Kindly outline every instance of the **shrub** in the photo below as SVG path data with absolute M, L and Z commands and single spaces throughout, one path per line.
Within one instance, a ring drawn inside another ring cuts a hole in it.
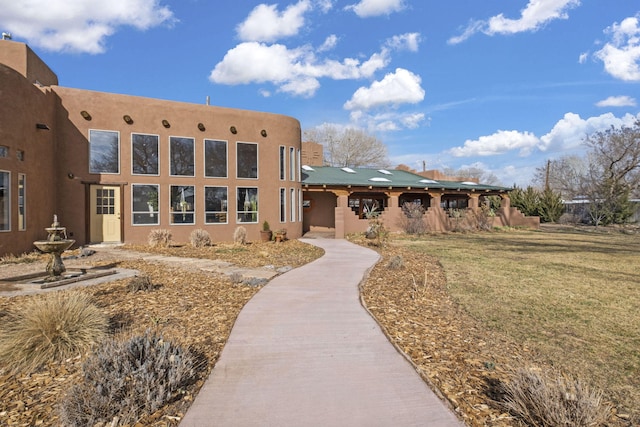
M 56 292 L 36 296 L 31 299 L 16 313 L 11 313 L 3 320 L 0 335 L 0 365 L 11 366 L 16 370 L 34 370 L 48 361 L 60 361 L 84 353 L 103 338 L 106 333 L 109 322 L 107 316 L 91 302 L 88 296 L 79 292 Z
M 172 235 L 170 231 L 166 229 L 153 229 L 149 234 L 148 238 L 148 242 L 149 246 L 154 247 L 169 247 L 172 237 Z
M 387 268 L 395 270 L 396 269 L 400 269 L 404 267 L 404 262 L 403 257 L 399 255 L 396 255 L 391 258 L 390 259 L 387 265 Z
M 234 231 L 233 237 L 234 243 L 243 245 L 246 244 L 246 233 L 247 235 L 246 229 L 242 226 L 238 226 Z
M 129 280 L 127 287 L 130 292 L 145 291 L 152 291 L 155 287 L 150 278 L 144 274 L 140 276 L 135 276 Z
M 510 412 L 518 417 L 528 425 L 533 427 L 564 426 L 580 427 L 597 426 L 604 424 L 609 416 L 611 408 L 603 404 L 601 393 L 592 392 L 582 383 L 578 380 L 568 378 L 560 374 L 555 374 L 553 378 L 545 376 L 531 369 L 525 369 L 521 368 L 512 373 L 511 380 L 503 385 L 503 406 Z
M 211 243 L 211 239 L 209 234 L 206 230 L 200 229 L 194 229 L 190 234 L 190 242 L 192 246 L 196 248 L 200 248 L 205 246 L 209 246 Z
M 406 202 L 402 206 L 402 211 L 404 214 L 400 219 L 400 227 L 408 234 L 414 234 L 419 235 L 424 234 L 427 230 L 426 224 L 423 218 L 425 211 L 425 209 L 420 203 Z
M 92 426 L 101 423 L 105 425 L 117 418 L 117 425 L 134 424 L 143 416 L 151 414 L 163 406 L 177 398 L 185 387 L 193 383 L 203 365 L 192 352 L 166 341 L 160 336 L 147 330 L 143 335 L 132 337 L 125 341 L 109 340 L 83 363 L 81 382 L 70 389 L 60 405 L 60 418 L 63 426 Z

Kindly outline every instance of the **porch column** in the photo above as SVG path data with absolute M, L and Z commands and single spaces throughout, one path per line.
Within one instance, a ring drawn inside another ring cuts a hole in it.
M 439 193 L 432 193 L 430 192 L 428 193 L 431 198 L 429 207 L 435 207 L 440 208 L 441 204 L 441 194 Z
M 500 194 L 501 200 L 501 207 L 506 209 L 510 208 L 510 196 L 509 198 L 508 194 Z
M 468 194 L 469 199 L 468 202 L 468 208 L 474 211 L 478 209 L 479 207 L 479 198 L 480 194 L 476 193 L 472 193 Z
M 343 239 L 345 236 L 345 212 L 349 209 L 348 204 L 348 197 L 349 193 L 346 191 L 337 191 L 333 191 L 337 196 L 337 205 L 335 209 L 335 238 Z

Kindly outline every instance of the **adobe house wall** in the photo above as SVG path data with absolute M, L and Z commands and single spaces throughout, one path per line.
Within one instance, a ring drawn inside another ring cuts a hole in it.
M 198 227 L 207 230 L 214 240 L 231 241 L 236 227 L 241 225 L 247 229 L 249 240 L 258 240 L 262 222 L 266 220 L 273 225 L 280 223 L 279 196 L 281 187 L 287 190 L 287 221 L 278 228 L 287 228 L 289 238 L 301 237 L 302 223 L 300 218 L 290 223 L 291 188 L 295 192 L 297 200 L 301 188 L 297 170 L 295 180 L 291 181 L 289 175 L 289 148 L 293 146 L 296 157 L 301 149 L 300 125 L 297 120 L 286 116 L 203 105 L 172 102 L 146 98 L 57 87 L 53 87 L 62 102 L 61 113 L 67 121 L 63 138 L 64 144 L 57 160 L 67 168 L 60 171 L 63 202 L 64 206 L 74 206 L 66 212 L 78 241 L 88 242 L 85 187 L 90 183 L 122 185 L 123 238 L 125 242 L 145 243 L 151 229 L 162 228 L 171 229 L 175 242 L 188 242 L 190 233 Z M 120 132 L 120 174 L 89 174 L 89 133 L 92 129 Z M 131 184 L 159 184 L 160 224 L 151 226 L 133 225 L 131 215 Z M 159 136 L 159 176 L 133 175 L 131 169 L 131 133 L 155 134 Z M 170 176 L 169 136 L 195 138 L 195 177 Z M 195 224 L 170 225 L 169 206 L 171 185 L 187 185 L 195 187 Z M 226 186 L 228 190 L 229 212 L 227 224 L 204 224 L 204 186 Z M 204 178 L 204 139 L 227 140 L 228 166 L 228 178 Z M 259 216 L 255 223 L 236 223 L 236 187 L 259 187 Z M 258 147 L 258 179 L 236 178 L 236 142 L 256 143 Z M 279 180 L 279 148 L 282 144 L 287 148 L 286 180 Z M 134 122 L 128 125 L 123 119 L 124 114 L 130 116 Z M 81 111 L 88 112 L 92 120 L 83 119 Z M 163 119 L 169 122 L 169 129 L 162 125 Z M 204 126 L 204 131 L 198 128 L 199 122 Z M 297 218 L 300 209 L 295 209 Z M 233 126 L 237 133 L 231 132 Z
M 0 93 L 4 102 L 0 102 L 0 145 L 8 147 L 8 157 L 0 157 L 0 171 L 10 172 L 10 231 L 0 231 L 0 254 L 5 253 L 18 254 L 34 250 L 33 241 L 45 238 L 47 234 L 43 227 L 49 227 L 57 210 L 55 195 L 56 180 L 54 172 L 57 130 L 53 113 L 56 97 L 52 92 L 38 88 L 29 82 L 17 71 L 0 63 Z M 26 181 L 25 216 L 27 227 L 23 230 L 19 230 L 18 217 L 18 176 L 24 174 Z M 36 124 L 45 125 L 49 129 L 37 129 Z

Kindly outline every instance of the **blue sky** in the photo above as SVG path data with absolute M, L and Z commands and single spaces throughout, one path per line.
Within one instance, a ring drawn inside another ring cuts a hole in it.
M 640 115 L 640 3 L 629 0 L 458 0 L 436 1 L 412 0 L 282 0 L 278 2 L 187 0 L 0 0 L 0 31 L 12 33 L 13 40 L 26 42 L 56 73 L 62 86 L 204 104 L 208 95 L 213 105 L 279 113 L 297 118 L 305 130 L 325 123 L 363 128 L 386 143 L 391 161 L 420 169 L 424 160 L 428 169 L 480 167 L 496 175 L 503 185 L 528 185 L 536 167 L 544 165 L 547 159 L 585 152 L 581 143 L 587 134 L 613 126 L 632 125 Z

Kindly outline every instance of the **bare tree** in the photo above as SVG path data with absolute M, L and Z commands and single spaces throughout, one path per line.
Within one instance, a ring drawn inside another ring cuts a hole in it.
M 555 160 L 548 160 L 545 166 L 537 168 L 533 180 L 534 184 L 541 189 L 550 189 L 560 194 L 562 198 L 566 200 L 573 199 L 581 195 L 581 185 L 583 177 L 588 170 L 588 163 L 585 158 L 577 156 L 566 156 Z
M 340 128 L 335 125 L 325 124 L 315 128 L 304 130 L 304 136 L 306 140 L 322 144 L 324 148 L 325 163 L 330 166 L 341 167 L 385 167 L 390 164 L 387 153 L 387 148 L 378 138 L 365 132 L 364 130 L 355 128 Z
M 442 171 L 445 175 L 453 177 L 458 177 L 468 179 L 477 179 L 481 183 L 489 185 L 501 185 L 499 178 L 494 174 L 488 171 L 478 167 L 469 167 L 467 168 L 456 169 L 450 168 L 446 168 Z

